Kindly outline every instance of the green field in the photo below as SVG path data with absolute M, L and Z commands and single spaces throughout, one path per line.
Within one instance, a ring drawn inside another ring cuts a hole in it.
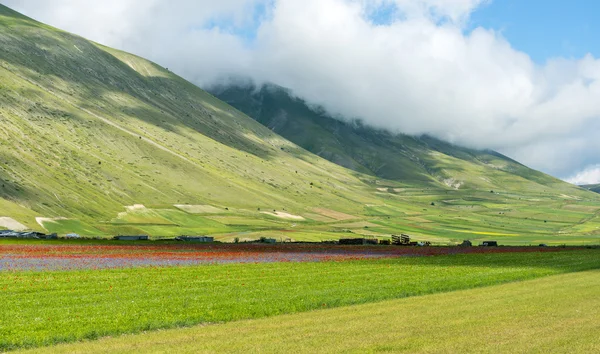
M 231 264 L 189 267 L 72 271 L 27 272 L 2 272 L 0 278 L 2 300 L 0 316 L 0 349 L 7 350 L 25 347 L 36 347 L 126 333 L 134 333 L 163 328 L 225 322 L 286 314 L 487 286 L 559 274 L 600 268 L 600 260 L 597 249 L 542 253 L 481 254 L 424 257 L 409 257 L 379 260 L 312 263 Z
M 598 336 L 600 329 L 600 273 L 596 270 L 572 274 L 557 275 L 539 279 L 496 286 L 359 305 L 269 318 L 154 332 L 138 335 L 128 335 L 88 342 L 45 348 L 34 352 L 47 353 L 124 353 L 137 352 L 160 353 L 172 352 L 185 353 L 280 353 L 284 352 L 303 353 L 373 353 L 377 352 L 438 353 L 592 353 L 600 351 Z

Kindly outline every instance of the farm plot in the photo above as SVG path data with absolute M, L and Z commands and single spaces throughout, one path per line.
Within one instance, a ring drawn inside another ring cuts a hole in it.
M 421 256 L 472 253 L 556 252 L 562 250 L 559 248 L 505 247 L 499 248 L 484 248 L 430 247 L 418 248 L 412 247 L 348 246 L 304 244 L 271 245 L 263 244 L 175 244 L 171 243 L 161 244 L 131 244 L 127 245 L 105 244 L 12 244 L 0 245 L 0 271 L 18 271 L 31 270 L 36 271 L 119 268 L 162 266 L 184 266 L 206 264 L 287 262 L 339 261 L 406 256 Z
M 250 352 L 271 353 L 361 353 L 382 352 L 405 353 L 592 353 L 600 352 L 598 338 L 600 310 L 600 272 L 596 270 L 571 274 L 565 274 L 489 287 L 415 297 L 361 305 L 267 318 L 122 336 L 66 345 L 54 346 L 38 350 L 43 353 L 129 353 L 134 352 L 157 353 L 246 353 Z
M 252 244 L 218 244 L 196 245 L 186 244 L 139 245 L 10 245 L 0 246 L 0 271 L 49 270 L 97 269 L 157 266 L 178 266 L 206 264 L 287 262 L 301 262 L 391 257 L 399 254 L 381 249 L 358 247 L 322 247 L 295 245 L 291 246 Z
M 496 254 L 461 254 L 431 257 L 391 257 L 380 259 L 316 262 L 279 262 L 244 264 L 213 264 L 196 266 L 56 271 L 22 271 L 0 272 L 0 292 L 3 301 L 0 305 L 0 350 L 42 346 L 126 333 L 135 333 L 154 329 L 233 321 L 357 304 L 492 285 L 569 272 L 600 268 L 600 258 L 597 250 L 575 250 L 562 252 L 510 253 Z

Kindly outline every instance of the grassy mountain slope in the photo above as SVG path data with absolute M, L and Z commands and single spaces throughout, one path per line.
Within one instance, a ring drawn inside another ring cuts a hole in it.
M 531 235 L 541 232 L 567 234 L 576 233 L 595 234 L 596 215 L 590 215 L 572 224 L 579 216 L 568 214 L 576 209 L 585 213 L 596 212 L 597 198 L 577 187 L 532 169 L 496 152 L 470 149 L 450 144 L 428 136 L 416 137 L 392 133 L 364 125 L 360 122 L 335 119 L 321 109 L 293 96 L 289 90 L 272 84 L 267 84 L 260 87 L 245 83 L 214 87 L 209 90 L 217 97 L 246 113 L 275 132 L 316 154 L 335 163 L 368 175 L 402 184 L 404 188 L 378 188 L 380 194 L 394 194 L 394 198 L 417 202 L 429 197 L 437 208 L 444 206 L 443 212 L 435 216 L 413 218 L 413 225 L 394 225 L 416 232 L 429 227 L 436 229 L 435 233 L 444 234 L 449 230 L 454 230 L 453 236 L 458 238 L 463 226 L 479 235 L 498 238 L 522 234 L 524 229 Z M 559 225 L 548 227 L 550 214 L 564 216 Z M 585 200 L 591 204 L 584 206 L 571 205 Z M 456 213 L 448 219 L 447 208 L 452 208 Z M 427 197 L 407 195 L 418 191 Z M 473 224 L 480 226 L 478 231 L 473 231 Z
M 163 68 L 142 58 L 106 47 L 39 23 L 0 5 L 0 228 L 21 227 L 63 234 L 73 232 L 86 235 L 147 234 L 158 237 L 185 234 L 211 234 L 222 240 L 252 239 L 264 236 L 281 239 L 316 240 L 364 235 L 384 238 L 393 233 L 408 232 L 416 238 L 443 242 L 494 237 L 507 243 L 555 242 L 597 242 L 599 233 L 600 196 L 547 177 L 498 155 L 461 149 L 427 138 L 400 138 L 375 130 L 323 120 L 340 131 L 323 128 L 321 121 L 312 118 L 301 121 L 293 110 L 285 111 L 299 126 L 290 130 L 312 129 L 313 134 L 299 134 L 304 149 L 275 133 L 289 135 L 284 129 L 268 129 L 232 107 Z M 339 163 L 354 170 L 347 169 L 315 155 L 310 150 Z
M 363 183 L 346 170 L 309 154 L 198 88 L 157 65 L 135 56 L 107 48 L 34 21 L 0 6 L 0 140 L 0 177 L 3 182 L 0 196 L 9 203 L 21 205 L 41 216 L 110 221 L 129 204 L 162 205 L 171 209 L 173 204 L 214 205 L 219 208 L 270 209 L 302 210 L 309 201 L 316 206 L 329 207 L 335 205 L 348 212 L 373 199 L 365 192 Z M 20 222 L 35 228 L 35 221 L 27 217 Z M 155 224 L 169 223 L 156 216 Z M 2 212 L 10 213 L 13 205 L 7 205 Z
M 513 185 L 526 183 L 522 186 L 539 188 L 539 185 L 573 190 L 574 188 L 561 181 L 525 166 L 496 152 L 474 150 L 450 144 L 428 136 L 416 137 L 399 134 L 392 134 L 387 131 L 366 126 L 358 121 L 344 121 L 333 118 L 320 108 L 311 106 L 304 101 L 293 96 L 289 90 L 272 84 L 265 84 L 258 88 L 252 84 L 241 84 L 228 86 L 218 86 L 210 90 L 218 97 L 239 109 L 279 134 L 312 152 L 333 162 L 351 169 L 383 178 L 400 181 L 416 181 L 428 183 L 442 183 L 457 187 L 476 188 L 509 188 Z
M 600 193 L 600 184 L 594 184 L 590 185 L 582 185 L 581 187 L 585 189 L 589 190 L 596 193 Z

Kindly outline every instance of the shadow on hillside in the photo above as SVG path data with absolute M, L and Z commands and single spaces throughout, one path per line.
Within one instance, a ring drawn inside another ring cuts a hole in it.
M 8 174 L 4 169 L 5 168 L 0 168 L 0 198 L 16 202 L 25 200 L 30 201 L 35 201 L 38 197 L 36 193 L 28 187 L 24 185 L 21 181 L 17 181 Z M 12 162 L 8 157 L 4 156 L 0 156 L 0 163 L 4 167 L 9 167 Z
M 311 152 L 339 165 L 357 171 L 396 181 L 409 180 L 421 181 L 425 183 L 435 183 L 432 176 L 439 174 L 439 169 L 434 168 L 437 161 L 427 156 L 428 145 L 418 138 L 368 126 L 358 120 L 344 121 L 330 115 L 321 108 L 311 106 L 303 100 L 292 96 L 289 91 L 275 86 L 267 85 L 258 88 L 252 84 L 239 83 L 238 86 L 217 86 L 212 89 L 216 96 L 235 105 L 240 109 L 264 125 Z
M 63 32 L 50 30 L 40 26 L 34 26 L 27 20 L 20 20 L 18 26 L 1 26 L 1 31 L 8 35 L 0 37 L 0 60 L 10 64 L 8 69 L 15 71 L 48 90 L 59 92 L 66 97 L 73 97 L 72 103 L 93 111 L 106 118 L 113 118 L 114 110 L 119 110 L 123 119 L 134 117 L 168 131 L 177 132 L 182 126 L 191 129 L 223 144 L 266 159 L 273 157 L 275 149 L 256 142 L 251 136 L 257 134 L 264 139 L 270 133 L 266 130 L 256 133 L 238 124 L 232 116 L 228 116 L 229 107 L 223 105 L 224 110 L 214 109 L 214 98 L 197 87 L 176 77 L 145 77 L 119 59 L 82 38 Z M 136 107 L 122 104 L 119 94 L 124 94 L 133 98 L 132 103 L 141 103 Z M 305 150 L 299 149 L 293 153 L 299 154 Z M 157 70 L 166 70 L 154 64 Z M 68 83 L 67 87 L 61 81 Z

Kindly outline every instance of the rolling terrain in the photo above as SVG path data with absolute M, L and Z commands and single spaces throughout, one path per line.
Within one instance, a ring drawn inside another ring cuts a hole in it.
M 332 117 L 323 109 L 294 96 L 290 90 L 273 84 L 264 84 L 259 87 L 250 82 L 239 79 L 228 85 L 217 85 L 209 89 L 217 97 L 230 104 L 272 130 L 309 151 L 333 162 L 353 170 L 389 180 L 435 185 L 442 184 L 455 189 L 475 189 L 479 188 L 504 189 L 534 188 L 542 186 L 567 190 L 574 188 L 560 180 L 529 168 L 509 158 L 491 150 L 476 150 L 453 145 L 429 136 L 417 137 L 391 133 L 383 129 L 377 129 L 364 124 L 359 120 L 350 120 L 343 117 Z
M 101 236 L 120 234 L 147 234 L 153 237 L 168 237 L 183 234 L 209 234 L 226 241 L 271 237 L 281 240 L 319 240 L 361 236 L 385 238 L 394 233 L 407 232 L 417 239 L 443 243 L 494 238 L 510 244 L 549 243 L 597 243 L 600 238 L 600 196 L 532 170 L 499 154 L 460 148 L 432 138 L 395 135 L 353 123 L 344 123 L 312 110 L 279 88 L 224 90 L 217 95 L 233 107 L 155 63 L 121 51 L 115 50 L 35 21 L 0 5 L 0 228 Z
M 564 182 L 531 169 L 496 152 L 467 149 L 426 136 L 410 138 L 330 116 L 275 85 L 214 87 L 209 93 L 155 63 L 48 26 L 0 5 L 0 310 L 0 352 L 69 353 L 188 352 L 192 353 L 437 352 L 598 352 L 600 269 L 600 194 Z M 408 233 L 413 241 L 431 241 L 434 246 L 350 245 L 335 242 L 279 243 L 271 241 L 318 241 L 357 237 L 388 239 L 400 233 Z M 89 237 L 16 238 L 4 229 L 80 235 Z M 224 242 L 185 242 L 173 236 L 203 234 Z M 503 247 L 456 246 L 463 241 L 497 240 Z M 151 236 L 129 241 L 107 239 L 118 234 Z
M 582 185 L 581 187 L 585 189 L 589 190 L 593 192 L 600 193 L 600 184 L 594 184 L 590 185 Z
M 2 189 L 2 212 L 31 228 L 37 228 L 35 216 L 48 218 L 47 224 L 88 223 L 90 233 L 100 231 L 111 232 L 111 228 L 122 229 L 143 219 L 154 225 L 169 225 L 189 215 L 226 213 L 227 209 L 238 214 L 251 213 L 253 217 L 260 216 L 259 210 L 286 209 L 298 212 L 310 207 L 332 207 L 349 212 L 377 200 L 358 177 L 303 150 L 165 69 L 135 56 L 107 48 L 26 18 L 4 7 L 0 7 L 0 83 L 1 144 L 0 149 Z M 184 220 L 179 224 L 227 230 L 223 223 L 200 218 Z M 103 220 L 102 228 L 90 225 Z M 158 208 L 152 212 L 144 206 Z

